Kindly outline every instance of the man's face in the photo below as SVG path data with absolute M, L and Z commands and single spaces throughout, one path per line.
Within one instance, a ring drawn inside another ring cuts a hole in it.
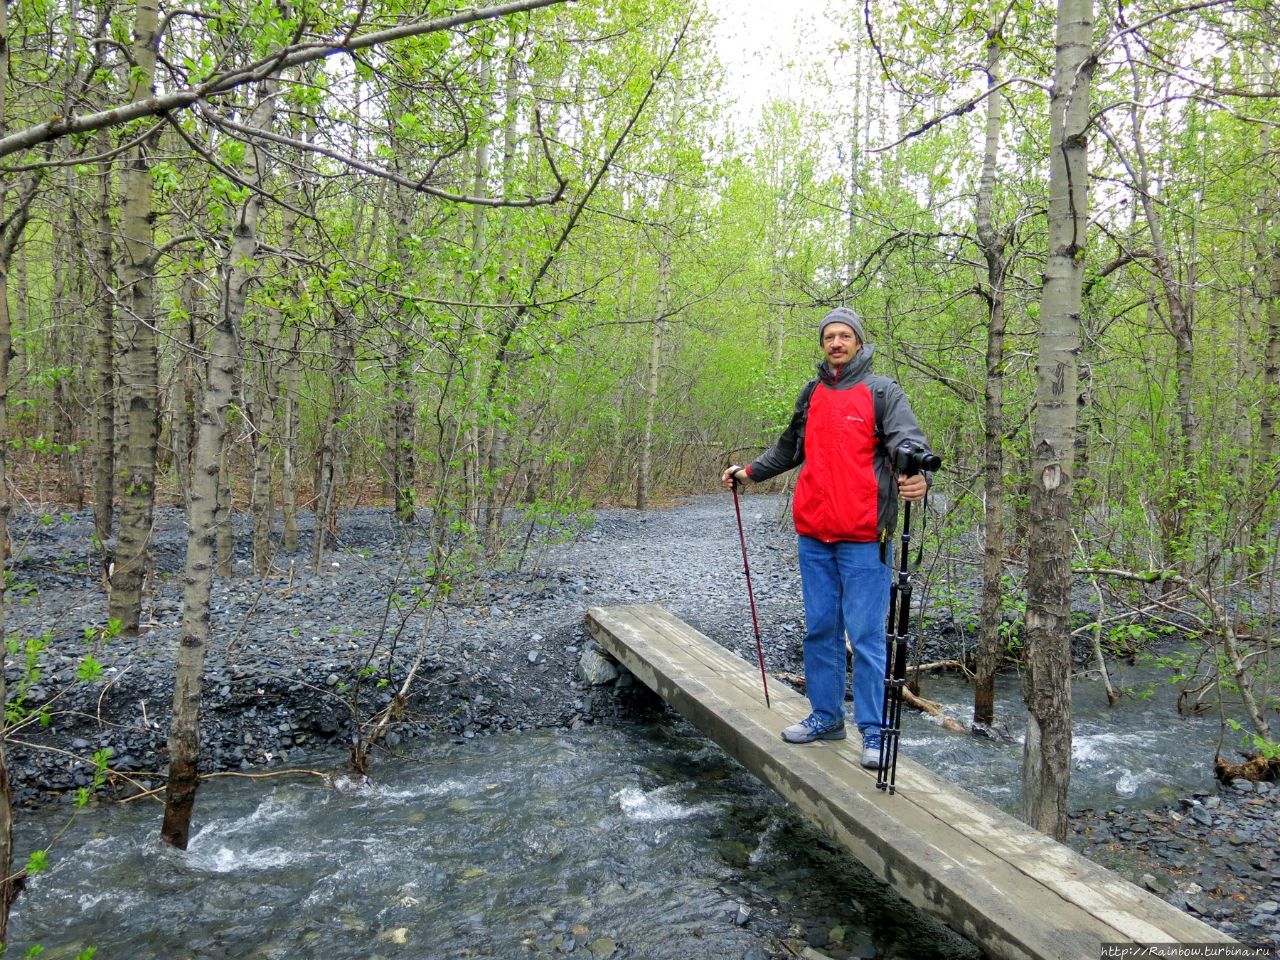
M 861 348 L 862 344 L 850 325 L 839 322 L 832 322 L 825 327 L 822 335 L 821 346 L 828 363 L 834 366 L 842 366 L 851 360 Z

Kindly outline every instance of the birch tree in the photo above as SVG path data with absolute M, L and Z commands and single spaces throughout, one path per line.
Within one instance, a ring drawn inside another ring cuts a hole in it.
M 8 449 L 9 429 L 8 414 L 12 325 L 9 306 L 8 273 L 9 256 L 7 248 L 0 257 L 0 943 L 7 943 L 7 924 L 11 907 L 19 891 L 18 879 L 13 872 L 13 824 L 12 795 L 6 749 L 8 721 L 6 664 L 8 649 L 8 574 L 9 548 L 8 523 L 11 510 Z M 7 133 L 9 80 L 9 24 L 7 3 L 0 3 L 0 137 Z M 8 212 L 8 188 L 0 183 L 0 221 Z M 8 248 L 8 233 L 6 229 L 0 240 Z
M 998 91 L 1000 62 L 1005 43 L 1002 27 L 1012 8 L 1001 9 L 999 3 L 991 3 L 986 58 L 987 91 L 983 154 L 975 219 L 978 242 L 985 263 L 986 275 L 982 294 L 987 306 L 987 337 L 985 363 L 983 472 L 984 476 L 983 538 L 984 542 L 983 584 L 980 611 L 980 637 L 977 649 L 973 724 L 979 728 L 990 728 L 994 722 L 995 677 L 1003 649 L 1001 606 L 1005 555 L 1004 438 L 1003 392 L 1006 313 L 1007 232 L 996 225 L 993 216 L 997 162 L 999 157 L 1004 95 Z
M 1028 711 L 1023 770 L 1023 817 L 1030 825 L 1065 842 L 1072 742 L 1071 657 L 1072 476 L 1075 433 L 1080 310 L 1088 216 L 1087 126 L 1089 121 L 1091 76 L 1093 69 L 1093 0 L 1058 0 L 1053 83 L 1050 105 L 1048 248 L 1037 350 L 1038 368 L 1035 421 L 1032 436 L 1026 619 L 1027 651 L 1024 697 Z
M 220 297 L 194 449 L 188 525 L 189 531 L 183 579 L 183 620 L 176 671 L 169 748 L 170 761 L 161 836 L 167 843 L 186 849 L 199 778 L 200 735 L 199 722 L 204 662 L 210 629 L 210 599 L 216 554 L 217 529 L 221 511 L 220 470 L 228 427 L 228 411 L 242 366 L 239 333 L 254 272 L 266 161 L 260 149 L 247 152 L 244 179 L 251 185 L 233 224 L 221 270 Z M 266 81 L 247 125 L 254 130 L 269 130 L 275 113 L 276 82 Z
M 123 440 L 124 461 L 120 466 L 120 526 L 110 574 L 110 617 L 119 621 L 123 636 L 138 634 L 153 517 L 159 420 L 159 386 L 157 324 L 154 307 L 154 276 L 158 260 L 154 239 L 153 202 L 150 155 L 157 141 L 150 136 L 128 153 L 122 187 L 122 281 L 127 309 L 123 327 L 120 364 L 125 433 Z M 130 104 L 137 105 L 154 100 L 159 21 L 158 0 L 136 0 L 130 59 L 133 65 L 129 73 Z

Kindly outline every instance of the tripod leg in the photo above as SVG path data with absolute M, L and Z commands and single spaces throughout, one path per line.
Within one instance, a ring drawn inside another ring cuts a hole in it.
M 909 500 L 904 507 L 902 540 L 897 581 L 891 585 L 891 599 L 886 634 L 886 643 L 889 656 L 886 662 L 886 694 L 883 714 L 885 721 L 881 733 L 881 748 L 880 767 L 877 773 L 877 789 L 887 789 L 892 796 L 896 790 L 896 773 L 902 714 L 902 689 L 905 684 L 906 654 L 907 639 L 909 635 L 912 585 L 908 571 L 911 505 Z

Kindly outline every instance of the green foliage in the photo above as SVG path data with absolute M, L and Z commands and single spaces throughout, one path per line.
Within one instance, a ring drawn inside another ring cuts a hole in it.
M 12 635 L 5 637 L 5 643 L 10 657 L 19 660 L 19 671 L 16 680 L 9 682 L 9 698 L 5 705 L 6 724 L 11 726 L 31 715 L 31 711 L 26 705 L 27 696 L 42 678 L 41 656 L 52 641 L 51 634 L 46 633 L 40 636 L 28 638 L 24 640 Z M 36 710 L 36 717 L 44 724 L 49 723 L 50 713 L 48 705 L 44 704 Z
M 27 874 L 34 875 L 38 874 L 46 869 L 48 865 L 47 860 L 47 851 L 43 850 L 36 850 L 29 855 L 26 866 Z
M 101 678 L 103 671 L 102 666 L 90 655 L 86 655 L 77 666 L 75 675 L 78 680 L 86 683 L 95 681 Z

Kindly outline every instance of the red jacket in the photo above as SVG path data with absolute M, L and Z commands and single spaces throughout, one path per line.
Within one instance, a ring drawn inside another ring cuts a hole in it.
M 826 541 L 872 542 L 891 536 L 897 520 L 897 491 L 887 451 L 908 440 L 927 448 L 928 444 L 901 388 L 894 380 L 871 373 L 872 345 L 866 344 L 849 364 L 834 372 L 824 362 L 819 365 L 819 376 L 801 391 L 790 423 L 776 442 L 745 469 L 755 482 L 761 482 L 802 464 L 793 502 L 793 517 L 798 534 Z M 876 415 L 878 394 L 880 411 L 879 424 Z
M 879 486 L 875 471 L 874 457 L 878 441 L 875 432 L 874 398 L 865 381 L 843 391 L 819 381 L 810 399 L 804 442 L 804 465 L 797 480 L 792 509 L 797 533 L 829 542 L 841 541 L 870 542 L 878 539 Z

